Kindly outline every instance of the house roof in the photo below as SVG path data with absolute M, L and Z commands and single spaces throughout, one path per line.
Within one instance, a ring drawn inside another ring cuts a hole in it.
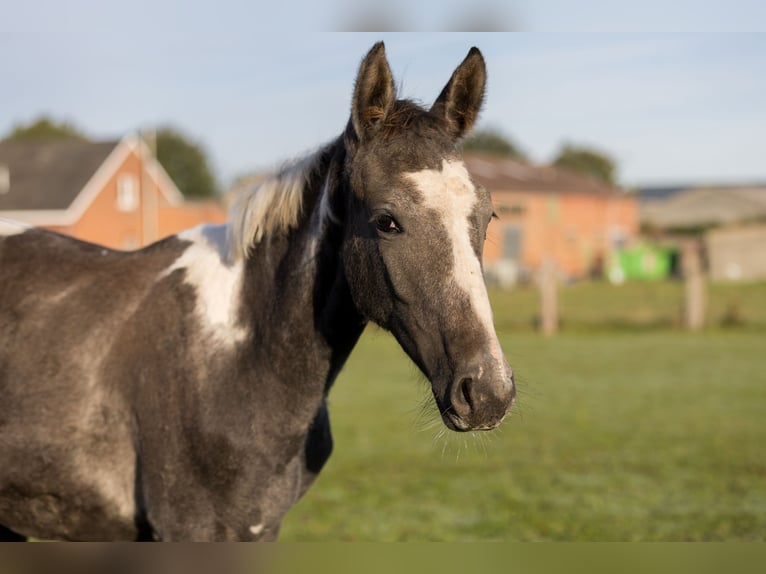
M 26 142 L 4 141 L 0 142 L 0 166 L 7 170 L 10 185 L 4 193 L 0 193 L 0 211 L 41 210 L 63 210 L 69 207 L 87 183 L 117 145 L 119 141 L 99 142 L 90 142 L 78 140 L 51 140 L 36 142 Z
M 741 187 L 707 187 L 686 189 L 666 198 L 640 202 L 640 217 L 643 224 L 666 229 L 679 229 L 715 225 L 721 225 L 749 221 L 766 219 L 766 186 L 745 186 Z
M 475 182 L 479 183 L 492 192 L 504 191 L 570 193 L 600 195 L 613 195 L 623 192 L 617 188 L 594 179 L 568 170 L 545 165 L 535 165 L 522 162 L 513 159 L 481 154 L 465 154 L 464 158 L 467 168 Z

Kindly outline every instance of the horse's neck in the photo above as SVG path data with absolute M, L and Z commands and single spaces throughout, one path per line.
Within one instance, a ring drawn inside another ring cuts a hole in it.
M 328 204 L 322 196 L 330 192 L 328 183 L 336 180 L 332 171 L 335 167 L 331 159 L 309 185 L 315 187 L 306 191 L 302 218 L 288 236 L 269 238 L 257 245 L 245 264 L 244 305 L 253 322 L 253 351 L 272 367 L 282 380 L 300 387 L 301 395 L 327 392 L 363 330 L 365 323 L 353 304 L 343 270 L 340 251 L 341 234 L 336 222 L 328 220 Z

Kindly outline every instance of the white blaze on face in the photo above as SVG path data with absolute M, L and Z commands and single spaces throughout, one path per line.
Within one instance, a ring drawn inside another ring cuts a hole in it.
M 497 363 L 499 372 L 505 373 L 505 364 L 499 342 L 495 332 L 491 309 L 480 263 L 472 245 L 469 226 L 469 218 L 478 204 L 475 189 L 463 162 L 443 160 L 441 171 L 428 169 L 406 174 L 407 178 L 415 184 L 423 196 L 426 207 L 439 213 L 452 245 L 453 261 L 452 273 L 454 282 L 465 292 L 486 334 L 492 356 Z
M 161 274 L 160 278 L 166 277 L 179 268 L 185 270 L 185 282 L 194 288 L 197 302 L 197 315 L 215 338 L 221 342 L 234 344 L 243 341 L 246 336 L 245 329 L 237 323 L 242 279 L 243 265 L 241 261 L 228 263 L 228 249 L 225 226 L 202 225 L 179 233 L 177 238 L 192 242 L 177 260 Z

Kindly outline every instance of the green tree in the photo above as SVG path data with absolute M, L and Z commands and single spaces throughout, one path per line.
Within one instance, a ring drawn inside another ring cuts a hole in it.
M 46 116 L 42 116 L 28 124 L 18 124 L 7 134 L 5 139 L 17 141 L 30 141 L 52 139 L 69 139 L 88 140 L 87 136 L 77 128 L 67 122 L 57 122 Z
M 614 161 L 611 157 L 604 153 L 587 147 L 565 144 L 557 156 L 553 163 L 554 166 L 563 168 L 578 172 L 611 185 L 616 185 L 616 166 Z
M 184 195 L 188 198 L 201 198 L 214 196 L 219 192 L 215 177 L 203 147 L 198 143 L 191 140 L 177 129 L 170 127 L 161 127 L 156 132 L 156 154 L 158 160 Z
M 489 128 L 482 130 L 477 130 L 462 142 L 462 149 L 467 152 L 478 152 L 522 160 L 526 159 L 525 155 L 511 140 L 496 129 Z

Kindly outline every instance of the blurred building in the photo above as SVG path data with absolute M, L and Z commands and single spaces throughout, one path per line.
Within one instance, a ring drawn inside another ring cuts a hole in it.
M 750 185 L 746 186 L 708 186 L 665 188 L 651 188 L 639 190 L 641 221 L 644 231 L 658 241 L 676 242 L 693 237 L 698 239 L 704 246 L 706 270 L 712 280 L 751 280 L 766 279 L 766 185 Z
M 474 181 L 491 191 L 497 219 L 490 224 L 484 249 L 485 270 L 489 280 L 508 285 L 536 274 L 547 256 L 552 258 L 560 274 L 570 279 L 602 275 L 604 267 L 615 251 L 633 242 L 639 234 L 639 213 L 637 199 L 622 190 L 579 174 L 549 166 L 532 165 L 511 159 L 486 155 L 467 155 L 464 159 Z
M 119 141 L 93 142 L 80 140 L 18 141 L 0 141 L 0 217 L 22 221 L 116 249 L 134 249 L 202 222 L 222 222 L 226 220 L 226 212 L 215 200 L 187 202 L 144 141 L 136 136 L 128 136 Z
M 227 209 L 235 202 L 240 195 L 251 191 L 262 183 L 267 179 L 274 174 L 274 170 L 264 169 L 266 170 L 257 171 L 238 177 L 232 184 L 230 188 L 225 191 L 222 196 L 222 200 Z

